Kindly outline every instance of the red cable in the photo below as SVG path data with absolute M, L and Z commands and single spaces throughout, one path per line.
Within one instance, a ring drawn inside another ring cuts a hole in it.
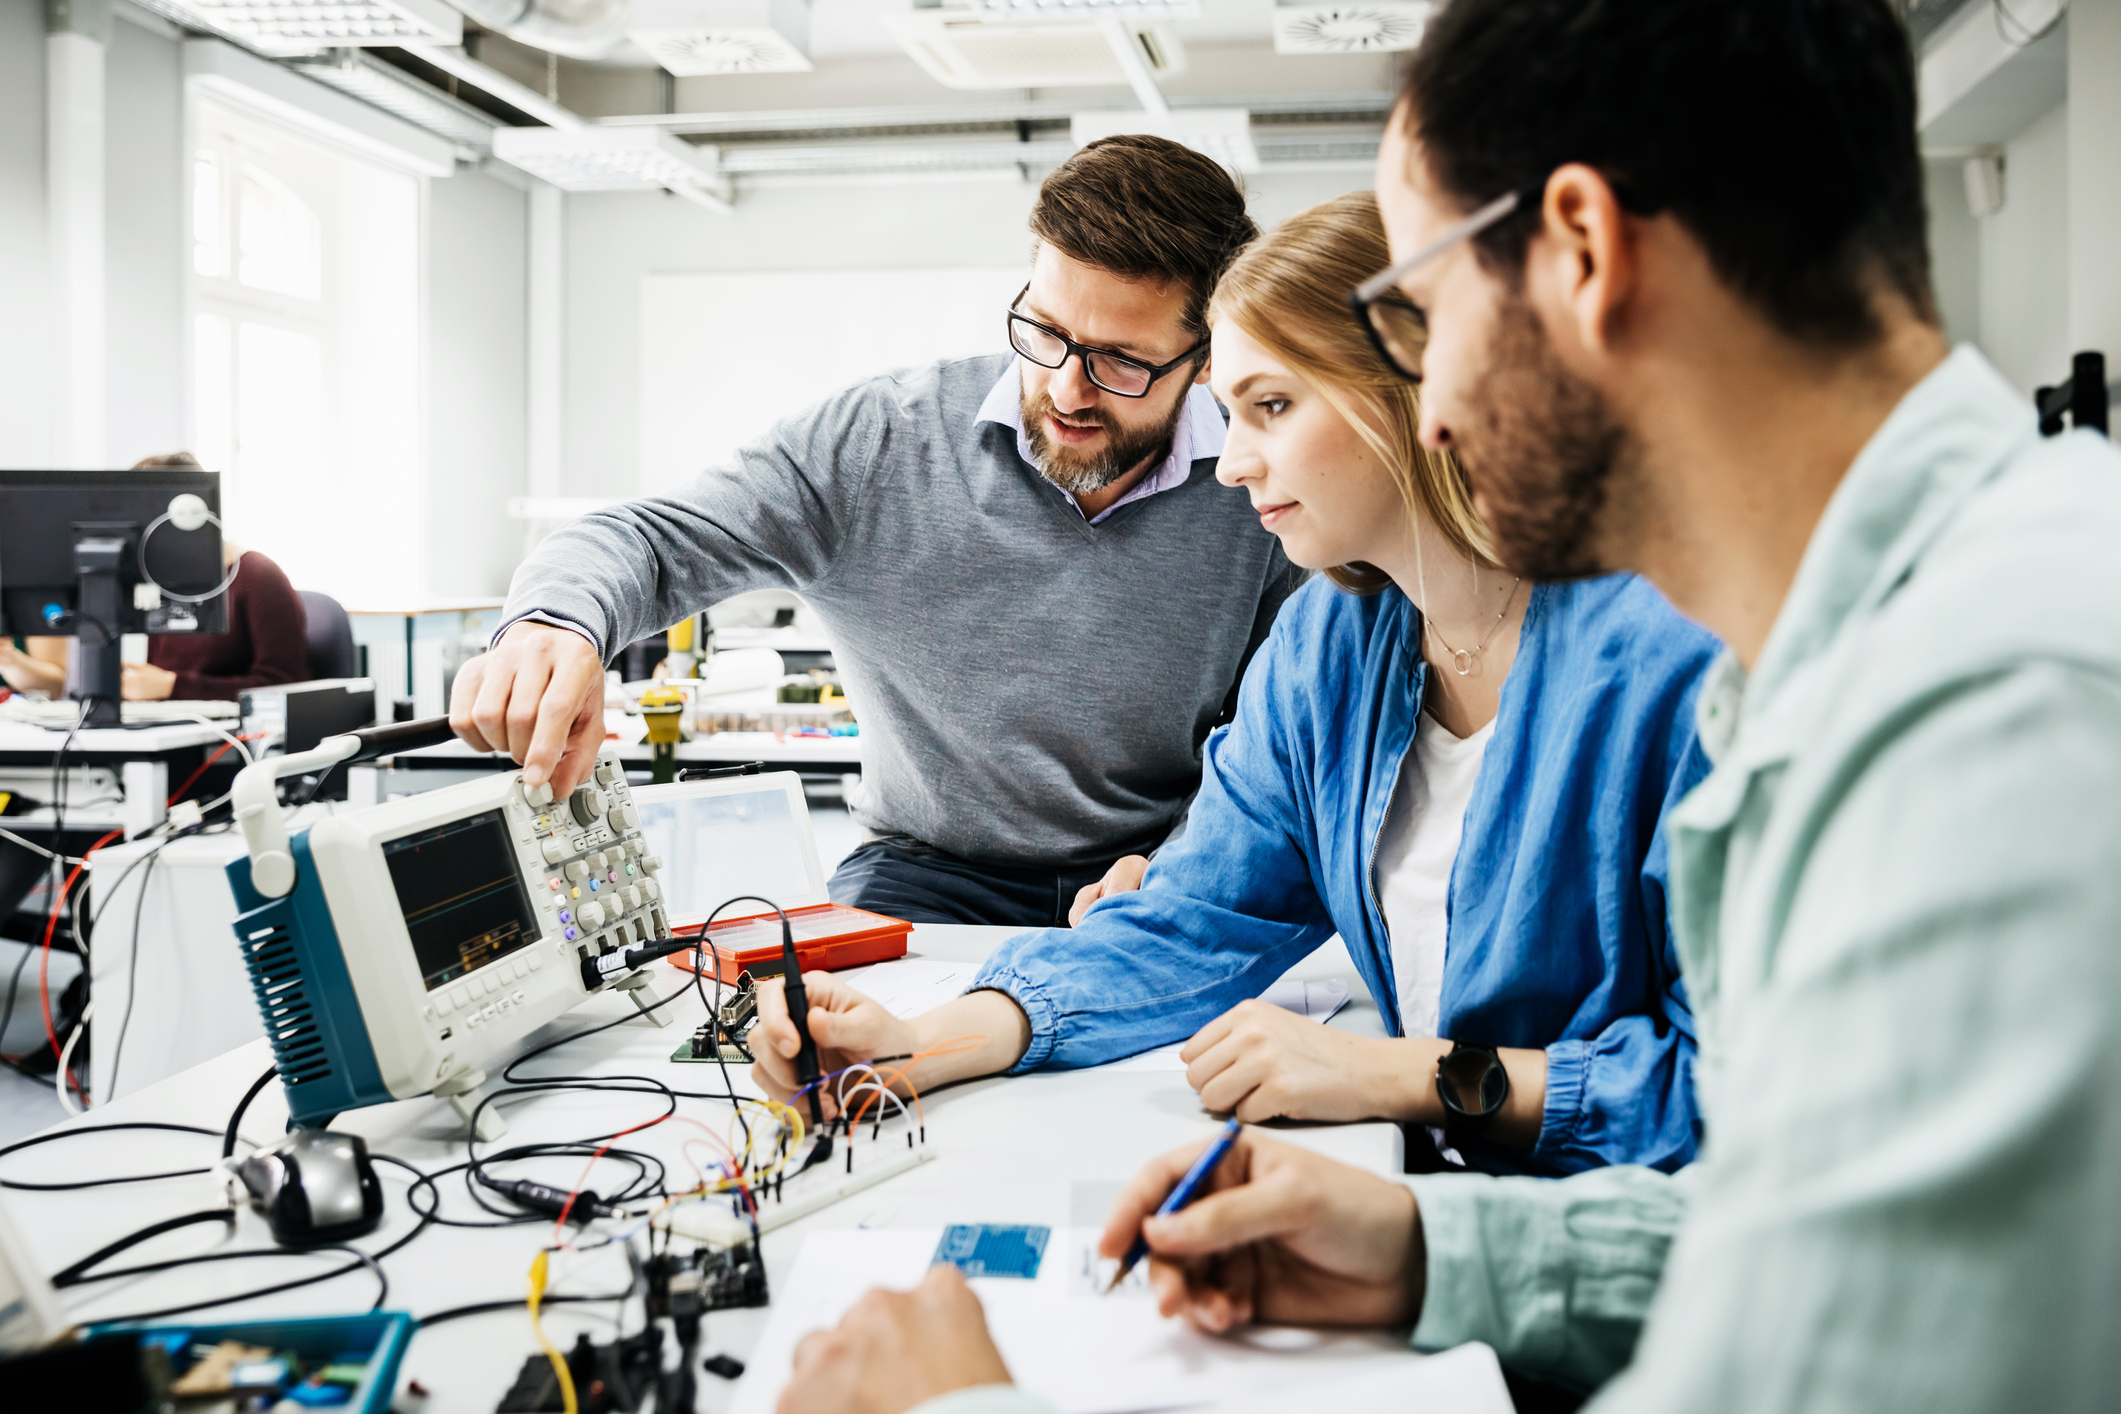
M 48 978 L 48 964 L 57 922 L 73 886 L 85 868 L 88 857 L 109 842 L 123 835 L 122 828 L 108 833 L 89 847 L 68 875 L 55 899 L 41 944 L 39 974 L 40 1017 L 57 1063 L 62 1048 L 51 1018 Z M 65 1078 L 78 1096 L 86 1096 L 81 1087 L 70 1074 Z
M 194 783 L 210 768 L 233 748 L 233 743 L 224 743 L 209 757 L 204 760 L 165 802 L 165 808 L 175 804 Z

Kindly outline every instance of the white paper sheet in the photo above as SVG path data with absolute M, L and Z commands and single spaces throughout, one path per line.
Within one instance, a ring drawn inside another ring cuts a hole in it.
M 978 972 L 978 964 L 907 957 L 833 974 L 880 1004 L 897 1017 L 910 1018 L 962 995 Z
M 1070 1414 L 1122 1414 L 1126 1411 L 1191 1408 L 1297 1389 L 1313 1393 L 1330 1380 L 1411 1373 L 1432 1363 L 1387 1333 L 1339 1333 L 1271 1328 L 1219 1340 L 1160 1317 L 1147 1294 L 1085 1295 L 1068 1253 L 1080 1254 L 1087 1230 L 1065 1229 L 1057 1234 L 1035 1280 L 974 1280 L 993 1337 L 1015 1379 Z M 924 1274 L 941 1234 L 939 1228 L 819 1231 L 808 1236 L 790 1278 L 774 1296 L 773 1313 L 736 1395 L 734 1414 L 770 1414 L 786 1381 L 794 1346 L 810 1330 L 829 1327 L 870 1287 L 912 1288 Z M 1497 1376 L 1493 1383 L 1502 1403 L 1421 1406 L 1478 1414 L 1509 1409 Z
M 1348 1004 L 1350 994 L 1347 983 L 1340 979 L 1305 981 L 1284 977 L 1269 987 L 1260 999 L 1323 1024 Z M 1184 1072 L 1188 1065 L 1178 1057 L 1185 1043 L 1180 1042 L 1107 1064 L 1103 1069 L 1118 1072 Z

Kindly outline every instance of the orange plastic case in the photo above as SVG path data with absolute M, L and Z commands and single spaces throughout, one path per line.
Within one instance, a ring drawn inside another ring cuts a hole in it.
M 805 970 L 836 971 L 905 956 L 913 924 L 887 916 L 834 903 L 786 910 L 800 966 Z M 722 982 L 734 986 L 747 971 L 757 978 L 781 975 L 782 967 L 781 929 L 778 915 L 767 913 L 717 921 L 706 932 L 714 950 L 702 955 L 711 962 L 717 959 Z M 671 955 L 666 961 L 678 969 L 696 973 L 693 951 Z M 698 925 L 673 930 L 678 937 L 697 936 Z

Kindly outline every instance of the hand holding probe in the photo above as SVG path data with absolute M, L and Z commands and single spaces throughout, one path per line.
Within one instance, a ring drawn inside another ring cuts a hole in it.
M 1242 1129 L 1242 1123 L 1234 1116 L 1225 1125 L 1216 1138 L 1186 1173 L 1157 1210 L 1156 1216 L 1168 1216 L 1181 1210 L 1193 1202 L 1213 1171 L 1229 1153 Z M 1104 1294 L 1117 1290 L 1129 1273 L 1149 1252 L 1146 1235 L 1138 1234 L 1119 1266 Z
M 809 1029 L 807 996 L 791 928 L 784 915 L 782 919 L 784 987 L 784 997 L 789 1017 L 799 1039 L 799 1049 L 795 1059 L 798 1084 L 809 1091 L 809 1114 L 814 1128 L 822 1129 L 823 1123 L 820 1100 L 821 1076 L 817 1047 Z

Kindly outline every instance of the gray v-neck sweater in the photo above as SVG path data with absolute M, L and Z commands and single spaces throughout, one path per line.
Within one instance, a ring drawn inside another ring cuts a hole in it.
M 852 804 L 856 820 L 876 831 L 911 836 L 972 860 L 1009 865 L 1080 866 L 1155 847 L 1169 831 L 1198 783 L 1202 742 L 1230 702 L 1241 667 L 1300 578 L 1250 510 L 1246 494 L 1214 481 L 1214 459 L 1196 460 L 1185 484 L 1121 507 L 1095 527 L 1018 455 L 1012 431 L 975 416 L 1010 361 L 1002 355 L 954 361 L 865 380 L 799 415 L 676 494 L 634 501 L 581 518 L 548 537 L 514 576 L 503 623 L 531 615 L 581 628 L 608 660 L 627 644 L 740 592 L 775 587 L 797 591 L 824 619 L 861 726 L 864 783 Z

